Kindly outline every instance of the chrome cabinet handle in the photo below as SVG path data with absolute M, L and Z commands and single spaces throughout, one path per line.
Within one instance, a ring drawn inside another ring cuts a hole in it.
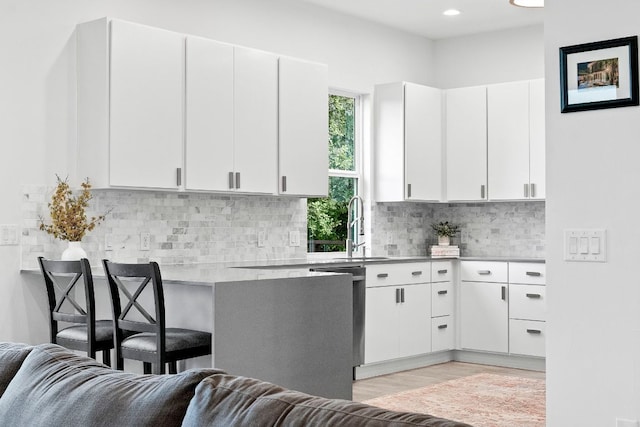
M 400 303 L 401 302 L 400 299 L 400 289 L 398 288 L 397 287 L 395 291 L 396 295 L 396 303 Z
M 229 171 L 228 178 L 229 189 L 234 189 L 235 186 L 234 181 L 234 173 Z
M 376 275 L 378 276 L 376 277 L 381 278 L 386 278 L 388 277 L 388 273 L 380 273 Z
M 534 334 L 537 335 L 542 333 L 541 330 L 533 329 L 526 329 L 526 332 L 530 334 Z
M 531 198 L 532 198 L 536 197 L 535 192 L 535 185 L 536 184 L 532 183 L 530 185 L 530 194 Z
M 503 286 L 501 288 L 501 298 L 502 300 L 506 300 L 506 288 L 507 287 Z
M 282 191 L 285 192 L 287 191 L 287 178 L 286 176 L 282 176 Z
M 438 329 L 445 329 L 449 326 L 446 324 L 441 324 L 443 325 L 438 325 Z
M 527 198 L 529 197 L 529 185 L 525 183 L 524 186 L 524 197 Z
M 527 271 L 526 274 L 528 276 L 538 277 L 542 275 L 540 274 L 542 273 L 538 272 Z
M 405 301 L 405 290 L 406 289 L 402 288 L 400 289 L 401 293 L 400 291 L 401 300 L 401 303 L 404 303 Z
M 177 168 L 176 173 L 176 180 L 177 186 L 181 186 L 182 184 L 182 168 Z
M 448 270 L 446 269 L 440 269 L 442 270 L 438 270 L 437 273 L 440 274 L 444 274 L 448 273 Z
M 235 177 L 236 183 L 235 181 L 236 187 L 236 189 L 240 189 L 240 172 L 236 172 Z
M 413 277 L 414 276 L 418 276 L 422 275 L 422 271 L 415 271 L 411 273 Z
M 527 293 L 526 296 L 528 298 L 537 299 L 541 298 L 541 295 L 539 294 Z
M 491 273 L 491 271 L 489 270 L 479 270 L 477 273 L 480 275 L 490 275 Z
M 485 184 L 481 185 L 481 198 L 484 199 L 485 197 L 485 185 L 483 185 Z
M 407 197 L 410 198 L 411 196 L 411 184 L 407 184 Z
M 439 292 L 438 290 L 438 295 L 445 295 L 449 292 L 446 290 L 440 290 Z

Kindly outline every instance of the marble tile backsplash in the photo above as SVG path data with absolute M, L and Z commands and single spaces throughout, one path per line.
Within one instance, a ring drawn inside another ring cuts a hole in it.
M 99 264 L 101 259 L 106 258 L 122 262 L 145 262 L 152 259 L 165 264 L 302 258 L 306 256 L 306 199 L 265 196 L 245 196 L 122 190 L 94 190 L 88 216 L 109 212 L 104 222 L 84 237 L 82 244 L 92 264 Z M 466 241 L 462 243 L 460 234 L 451 242 L 460 246 L 462 256 L 509 256 L 543 258 L 545 254 L 545 202 L 487 202 L 454 204 L 401 203 L 374 203 L 370 214 L 371 232 L 367 246 L 367 254 L 379 256 L 423 256 L 428 254 L 428 247 L 437 243 L 429 224 L 435 221 L 448 220 L 461 225 Z M 21 251 L 23 268 L 37 268 L 37 256 L 58 258 L 67 245 L 38 229 L 39 217 L 48 218 L 48 202 L 54 189 L 38 186 L 26 186 L 23 191 Z M 289 246 L 289 231 L 297 231 L 300 235 L 300 246 Z M 141 250 L 141 233 L 150 234 L 150 250 Z M 261 230 L 265 236 L 264 246 L 258 248 L 258 234 Z
M 379 256 L 395 256 L 399 255 L 418 256 L 427 254 L 428 246 L 437 244 L 436 237 L 430 227 L 431 222 L 448 221 L 461 225 L 462 232 L 451 242 L 460 246 L 462 256 L 485 256 L 539 258 L 545 258 L 545 201 L 522 201 L 520 202 L 494 202 L 445 204 L 377 203 L 372 207 L 373 253 Z M 463 234 L 466 238 L 462 244 Z
M 164 264 L 297 258 L 306 256 L 306 199 L 259 196 L 216 195 L 193 193 L 173 193 L 156 191 L 104 190 L 92 190 L 93 197 L 88 216 L 109 212 L 105 221 L 85 236 L 81 244 L 92 264 L 99 264 L 101 259 L 106 258 L 120 262 L 143 262 L 154 260 Z M 37 268 L 37 257 L 41 255 L 50 258 L 58 258 L 67 245 L 38 229 L 40 217 L 49 219 L 47 204 L 53 192 L 52 188 L 31 186 L 25 189 L 23 194 L 22 255 L 22 268 Z M 289 231 L 298 231 L 300 235 L 300 246 L 295 247 L 289 246 Z M 141 250 L 140 233 L 150 233 L 150 250 Z M 265 235 L 264 247 L 258 247 L 258 231 L 263 231 Z

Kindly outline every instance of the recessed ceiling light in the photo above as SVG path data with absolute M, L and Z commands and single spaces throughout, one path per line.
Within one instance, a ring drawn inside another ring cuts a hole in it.
M 544 7 L 544 0 L 509 0 L 509 2 L 513 5 L 522 7 L 533 8 L 540 8 Z
M 461 13 L 459 10 L 455 9 L 448 9 L 443 12 L 443 15 L 448 16 L 455 16 L 460 14 Z

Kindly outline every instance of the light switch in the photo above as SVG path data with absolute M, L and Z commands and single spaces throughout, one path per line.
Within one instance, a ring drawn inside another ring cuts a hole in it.
M 602 229 L 571 229 L 569 230 L 564 230 L 564 240 L 565 244 L 564 251 L 564 260 L 569 261 L 598 262 L 606 262 L 606 230 Z
M 580 237 L 579 240 L 579 253 L 582 254 L 588 254 L 589 252 L 589 238 L 587 237 Z
M 573 236 L 570 236 L 569 239 L 569 253 L 572 254 L 577 254 L 578 250 L 578 241 L 577 237 Z

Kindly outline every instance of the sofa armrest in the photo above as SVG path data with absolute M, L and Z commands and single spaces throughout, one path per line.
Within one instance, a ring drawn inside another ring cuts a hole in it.
M 0 344 L 0 397 L 3 395 L 6 389 L 22 365 L 24 361 L 34 347 L 25 344 L 2 342 Z

